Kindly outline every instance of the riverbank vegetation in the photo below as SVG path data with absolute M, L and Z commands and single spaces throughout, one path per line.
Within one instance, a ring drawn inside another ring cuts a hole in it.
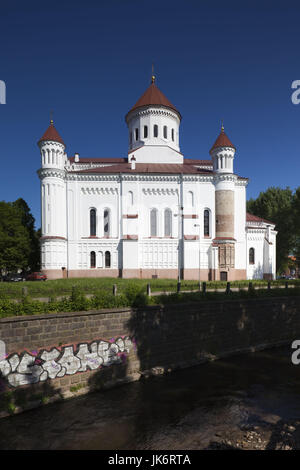
M 215 290 L 185 291 L 165 293 L 161 292 L 156 295 L 148 296 L 146 290 L 146 286 L 142 284 L 141 280 L 126 280 L 122 287 L 115 296 L 113 292 L 99 286 L 97 291 L 87 296 L 85 292 L 77 286 L 73 285 L 71 289 L 71 294 L 62 298 L 51 297 L 46 301 L 36 300 L 26 295 L 20 298 L 18 302 L 10 298 L 2 292 L 0 294 L 0 318 L 12 316 L 29 315 L 49 313 L 84 311 L 95 310 L 107 308 L 134 307 L 143 307 L 141 306 L 188 302 L 221 301 L 238 299 L 285 296 L 289 295 L 296 296 L 300 295 L 300 281 L 294 287 L 288 288 L 288 285 L 283 287 L 277 283 L 269 290 L 266 284 L 255 287 L 255 283 L 240 285 L 238 289 L 233 290 L 236 283 L 232 283 L 227 291 L 224 288 L 220 291 Z M 222 283 L 213 283 L 219 288 Z M 205 285 L 208 287 L 209 283 Z
M 140 290 L 146 293 L 147 284 L 150 284 L 152 293 L 173 293 L 177 292 L 177 280 L 167 279 L 132 279 L 110 278 L 71 278 L 67 279 L 49 280 L 45 282 L 39 281 L 35 281 L 0 283 L 0 297 L 4 296 L 9 299 L 21 300 L 24 296 L 24 291 L 31 299 L 42 299 L 48 301 L 50 297 L 55 300 L 60 297 L 70 296 L 75 288 L 85 295 L 91 296 L 96 295 L 100 292 L 112 293 L 114 284 L 116 286 L 118 295 L 124 293 L 130 286 L 134 285 Z M 199 291 L 199 281 L 181 280 L 181 291 Z M 208 290 L 225 289 L 227 284 L 225 281 L 209 281 L 205 283 Z M 250 281 L 231 281 L 231 288 L 247 289 Z M 255 288 L 262 287 L 267 287 L 267 280 L 251 280 L 252 284 Z M 283 279 L 270 282 L 272 287 L 285 286 L 286 281 Z M 300 279 L 297 279 L 288 281 L 290 286 L 300 286 Z

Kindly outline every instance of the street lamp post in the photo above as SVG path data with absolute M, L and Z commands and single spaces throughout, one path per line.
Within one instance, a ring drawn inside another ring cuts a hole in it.
M 200 232 L 201 227 L 200 224 L 194 224 L 194 227 L 198 227 L 199 229 L 199 290 L 201 290 L 201 243 L 200 239 L 201 231 Z
M 178 213 L 173 215 L 175 215 L 175 217 L 178 217 L 178 283 L 182 282 L 181 281 L 181 268 L 182 262 L 183 242 L 183 224 L 182 220 L 183 214 L 183 206 L 179 205 L 178 206 Z

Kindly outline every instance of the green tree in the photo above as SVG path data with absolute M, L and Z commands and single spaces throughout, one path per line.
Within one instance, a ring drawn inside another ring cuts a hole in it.
M 31 243 L 29 233 L 27 227 L 22 222 L 19 211 L 14 207 L 12 203 L 7 203 L 1 200 L 0 205 L 0 268 L 9 271 L 15 271 L 19 269 L 26 269 L 28 266 L 29 257 L 31 250 Z
M 300 268 L 300 187 L 298 187 L 294 195 L 293 206 L 294 226 L 296 238 L 295 243 L 294 254 L 296 257 L 296 263 Z
M 257 199 L 250 199 L 247 203 L 247 211 L 255 215 L 270 221 L 276 224 L 276 230 L 278 231 L 277 240 L 277 270 L 279 271 L 285 269 L 288 264 L 288 256 L 295 251 L 297 236 L 295 229 L 295 219 L 294 196 L 292 191 L 288 186 L 285 190 L 277 187 L 270 187 L 265 192 L 261 192 Z
M 28 232 L 30 240 L 30 252 L 28 260 L 28 265 L 31 270 L 38 270 L 40 267 L 40 249 L 39 244 L 40 234 L 40 230 L 35 231 L 35 220 L 30 211 L 30 209 L 26 202 L 21 197 L 14 202 L 12 204 L 20 214 L 21 222 L 26 228 Z

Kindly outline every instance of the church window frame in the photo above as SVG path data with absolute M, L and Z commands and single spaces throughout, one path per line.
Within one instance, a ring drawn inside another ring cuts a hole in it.
M 168 133 L 167 131 L 167 127 L 165 124 L 163 127 L 163 135 L 164 139 L 165 139 L 169 138 L 167 136 Z
M 90 211 L 90 235 L 91 237 L 96 236 L 97 230 L 96 224 L 97 220 L 97 211 L 95 208 L 91 208 Z
M 108 251 L 105 251 L 105 268 L 111 268 L 111 255 L 110 251 L 106 250 Z
M 157 237 L 158 235 L 158 212 L 157 208 L 152 208 L 150 211 L 150 237 Z
M 211 213 L 210 209 L 206 208 L 205 208 L 203 212 L 203 233 L 204 237 L 211 237 Z
M 148 126 L 146 125 L 144 125 L 144 138 L 148 138 Z
M 171 237 L 172 235 L 172 211 L 170 208 L 166 208 L 164 211 L 164 236 L 167 237 Z
M 153 134 L 156 139 L 158 136 L 158 125 L 156 124 L 154 124 L 153 129 Z
M 91 251 L 90 254 L 90 268 L 92 269 L 96 268 L 96 253 L 95 251 Z
M 109 208 L 104 208 L 103 213 L 103 231 L 105 239 L 110 237 L 111 229 L 111 212 Z
M 249 250 L 249 265 L 255 265 L 255 251 L 254 247 L 251 247 Z

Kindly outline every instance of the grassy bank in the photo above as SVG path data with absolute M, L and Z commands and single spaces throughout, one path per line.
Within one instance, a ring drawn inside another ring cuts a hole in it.
M 96 295 L 100 292 L 112 293 L 113 284 L 117 284 L 117 290 L 119 294 L 125 293 L 127 288 L 133 285 L 145 292 L 147 284 L 150 283 L 152 292 L 176 292 L 177 288 L 177 281 L 166 279 L 131 279 L 109 278 L 73 278 L 69 279 L 50 280 L 45 282 L 30 281 L 15 283 L 11 282 L 9 283 L 4 282 L 0 284 L 0 297 L 5 296 L 10 299 L 23 299 L 22 288 L 26 287 L 28 296 L 33 299 L 40 298 L 50 298 L 55 299 L 62 296 L 70 296 L 72 292 L 74 286 L 86 295 Z M 181 291 L 198 291 L 198 282 L 183 280 L 181 286 Z M 207 282 L 207 289 L 222 289 L 226 287 L 226 282 L 218 281 Z M 230 286 L 238 288 L 247 288 L 250 281 L 233 281 Z M 266 287 L 268 281 L 260 280 L 255 280 L 251 281 L 255 287 Z M 284 280 L 272 281 L 272 286 L 282 286 L 286 284 Z M 298 285 L 300 288 L 300 280 L 290 280 L 288 285 Z
M 71 295 L 59 300 L 52 298 L 47 302 L 32 299 L 28 296 L 24 296 L 18 304 L 4 294 L 0 295 L 0 318 L 12 316 L 18 316 L 48 313 L 81 311 L 96 310 L 104 308 L 133 307 L 139 307 L 148 305 L 167 304 L 186 302 L 195 302 L 254 298 L 286 296 L 300 296 L 300 286 L 290 289 L 274 288 L 270 290 L 265 289 L 241 289 L 227 294 L 224 292 L 185 292 L 166 294 L 162 294 L 149 297 L 145 294 L 145 287 L 132 282 L 124 287 L 122 292 L 115 296 L 107 290 L 98 290 L 97 293 L 90 297 L 86 297 L 86 293 L 77 287 L 71 290 Z

